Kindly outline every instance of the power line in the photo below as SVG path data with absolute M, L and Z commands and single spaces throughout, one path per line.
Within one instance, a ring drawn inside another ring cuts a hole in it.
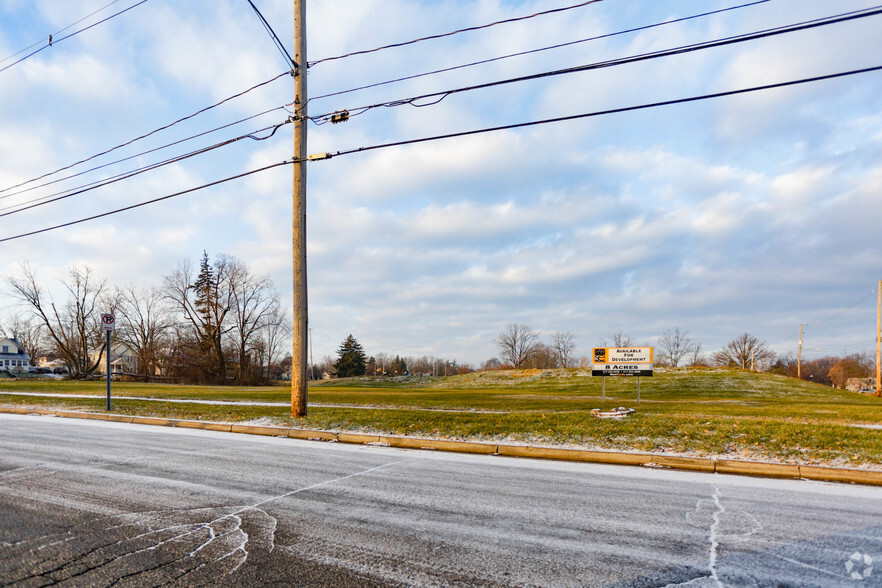
M 840 310 L 824 319 L 811 323 L 804 324 L 803 326 L 815 326 L 829 321 L 860 305 L 872 296 L 877 295 L 877 290 L 873 289 L 858 301 L 851 305 Z
M 287 64 L 295 69 L 299 67 L 290 55 L 284 45 L 274 31 L 271 26 L 251 0 L 247 0 L 255 12 L 269 34 L 285 60 Z
M 354 88 L 330 93 L 309 98 L 308 101 L 317 100 L 381 86 L 457 70 L 502 60 L 569 46 L 646 30 L 704 17 L 768 2 L 772 0 L 758 0 L 749 3 L 671 20 L 633 28 L 620 31 L 538 48 L 496 57 L 436 70 L 366 85 Z
M 293 121 L 290 119 L 285 122 L 265 128 L 178 156 L 125 172 L 116 175 L 106 179 L 90 183 L 86 185 L 41 197 L 18 205 L 1 210 L 16 209 L 0 213 L 0 217 L 4 217 L 85 193 L 159 168 L 197 156 L 234 143 L 247 138 L 258 141 L 266 140 L 272 137 L 279 128 Z M 258 137 L 254 134 L 269 131 L 270 135 L 263 137 Z
M 229 101 L 242 96 L 254 90 L 271 83 L 286 75 L 290 75 L 293 72 L 284 72 L 266 81 L 257 84 L 241 92 L 202 109 L 196 112 L 123 143 L 74 163 L 12 186 L 0 190 L 0 194 L 8 191 L 40 180 L 56 174 L 110 153 L 124 147 L 181 123 L 222 105 Z
M 196 187 L 174 193 L 125 207 L 91 216 L 41 229 L 13 236 L 0 239 L 0 243 L 38 234 L 70 226 L 116 214 L 186 194 L 262 172 L 278 167 L 295 163 L 295 160 L 288 160 L 232 176 Z
M 115 214 L 185 194 L 284 165 L 327 159 L 334 157 L 391 147 L 408 145 L 438 140 L 553 123 L 626 112 L 711 99 L 832 79 L 882 70 L 881 65 L 873 67 L 754 87 L 673 100 L 607 110 L 542 120 L 481 129 L 382 144 L 343 151 L 313 155 L 306 159 L 285 161 L 230 177 L 207 184 L 126 207 L 38 230 L 0 239 L 0 243 L 50 231 Z
M 632 106 L 528 122 L 486 128 L 376 145 L 332 153 L 328 153 L 312 156 L 311 160 L 318 160 L 390 147 L 414 144 L 444 139 L 460 137 L 499 131 L 581 119 L 653 108 L 700 101 L 786 87 L 882 70 L 882 65 L 832 74 L 735 90 Z
M 14 192 L 8 194 L 0 195 L 0 200 L 6 199 L 44 187 L 62 182 L 95 171 L 168 148 L 242 123 L 279 110 L 283 110 L 285 107 L 277 107 L 209 130 L 151 149 L 123 158 L 107 163 L 93 167 L 83 171 Z
M 120 15 L 138 6 L 147 2 L 149 0 L 142 0 L 129 7 L 88 26 L 73 32 L 63 37 L 57 39 L 53 39 L 53 35 L 49 35 L 47 44 L 32 52 L 18 60 L 0 69 L 0 73 L 37 54 L 49 47 L 60 42 L 70 38 Z
M 534 18 L 550 14 L 562 12 L 582 7 L 602 1 L 603 0 L 590 0 L 577 4 L 535 13 L 529 15 L 502 20 L 483 25 L 475 26 L 440 34 L 423 37 L 409 41 L 391 44 L 367 50 L 357 51 L 342 55 L 325 58 L 307 63 L 307 69 L 317 64 L 329 61 L 342 59 L 354 56 L 372 53 L 392 48 L 396 48 L 410 45 L 429 40 L 432 40 L 488 28 L 495 26 Z
M 68 29 L 98 13 L 112 5 L 120 1 L 121 0 L 115 0 L 67 26 L 49 35 L 50 38 L 54 37 Z M 13 54 L 6 57 L 7 58 L 0 59 L 0 63 L 6 62 L 16 56 L 48 41 L 45 37 L 31 45 L 20 50 Z
M 882 8 L 876 7 L 870 9 L 860 10 L 765 30 L 682 46 L 671 49 L 641 54 L 633 56 L 523 76 L 432 93 L 360 107 L 345 109 L 354 117 L 375 108 L 386 107 L 394 107 L 409 104 L 415 106 L 426 106 L 435 104 L 452 94 L 544 78 L 617 66 L 735 44 L 844 22 L 882 14 Z M 325 124 L 334 113 L 326 113 L 309 118 L 317 124 Z M 435 102 L 424 104 L 416 104 L 417 101 L 436 98 Z

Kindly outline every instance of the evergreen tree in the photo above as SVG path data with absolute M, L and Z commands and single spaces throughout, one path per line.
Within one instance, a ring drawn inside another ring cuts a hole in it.
M 185 312 L 189 323 L 193 327 L 197 352 L 201 359 L 203 378 L 207 381 L 224 381 L 226 376 L 226 359 L 224 349 L 224 335 L 236 326 L 230 324 L 228 315 L 233 305 L 233 294 L 231 282 L 234 259 L 220 254 L 213 265 L 204 250 L 197 278 L 191 283 L 186 270 L 182 270 L 170 280 L 171 287 Z
M 350 334 L 342 343 L 338 350 L 338 359 L 334 365 L 338 377 L 346 377 L 361 376 L 365 374 L 366 368 L 366 356 L 362 347 L 356 339 Z
M 202 338 L 199 342 L 200 350 L 205 353 L 214 348 L 213 342 L 220 327 L 215 324 L 213 310 L 216 305 L 215 294 L 217 287 L 214 271 L 206 250 L 200 262 L 200 270 L 196 280 L 190 287 L 194 292 L 194 307 L 201 318 L 202 326 Z
M 398 356 L 396 356 L 392 363 L 391 371 L 392 375 L 407 375 L 407 366 L 406 361 Z

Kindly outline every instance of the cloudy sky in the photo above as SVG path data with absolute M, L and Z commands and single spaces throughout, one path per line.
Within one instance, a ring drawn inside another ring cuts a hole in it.
M 350 332 L 373 354 L 432 355 L 477 365 L 498 353 L 492 339 L 510 322 L 522 323 L 542 333 L 573 332 L 580 356 L 621 330 L 648 346 L 677 326 L 710 352 L 748 331 L 783 354 L 796 352 L 799 324 L 804 324 L 807 357 L 875 350 L 876 284 L 882 276 L 882 71 L 778 89 L 348 154 L 308 164 L 308 251 L 310 314 L 315 359 L 332 354 Z M 0 0 L 0 119 L 0 239 L 92 216 L 288 160 L 293 156 L 291 124 L 264 141 L 247 139 L 94 191 L 17 212 L 56 193 L 283 123 L 293 98 L 293 79 L 287 75 L 164 131 L 40 181 L 10 188 L 131 140 L 273 78 L 289 68 L 246 0 L 80 0 Z M 751 2 L 747 0 L 605 0 L 570 10 L 343 59 L 327 58 L 577 4 L 577 0 L 318 0 L 307 3 L 308 59 L 309 112 L 312 116 L 503 80 L 720 39 L 872 7 L 867 0 L 770 0 L 699 18 L 686 18 Z M 398 106 L 371 109 L 343 124 L 309 125 L 309 153 L 346 152 L 359 148 L 736 90 L 882 65 L 881 15 L 844 23 L 636 63 L 503 85 Z M 115 285 L 159 285 L 181 259 L 228 253 L 272 278 L 287 306 L 291 299 L 291 165 L 281 167 L 116 215 L 0 243 L 0 270 L 8 276 L 26 259 L 47 283 L 73 265 L 85 265 Z M 253 0 L 292 53 L 292 0 Z M 599 39 L 322 98 L 327 94 L 592 37 Z M 261 113 L 255 118 L 153 153 L 145 152 Z M 64 38 L 131 6 L 121 15 Z M 83 175 L 40 186 L 109 163 Z

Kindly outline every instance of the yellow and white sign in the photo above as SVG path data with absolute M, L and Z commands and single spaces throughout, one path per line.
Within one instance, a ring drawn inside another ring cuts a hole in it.
M 617 363 L 640 364 L 653 364 L 653 347 L 622 347 L 620 348 L 593 348 L 593 364 Z
M 616 375 L 638 375 L 651 376 L 653 369 L 653 347 L 628 347 L 624 348 L 593 348 L 593 361 L 592 376 Z

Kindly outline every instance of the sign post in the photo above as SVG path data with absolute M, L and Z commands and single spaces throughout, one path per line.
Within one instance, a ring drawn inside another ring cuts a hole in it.
M 106 334 L 106 385 L 107 389 L 106 394 L 106 410 L 111 411 L 111 333 L 115 328 L 115 318 L 113 314 L 106 313 L 101 315 L 101 321 L 102 327 Z

